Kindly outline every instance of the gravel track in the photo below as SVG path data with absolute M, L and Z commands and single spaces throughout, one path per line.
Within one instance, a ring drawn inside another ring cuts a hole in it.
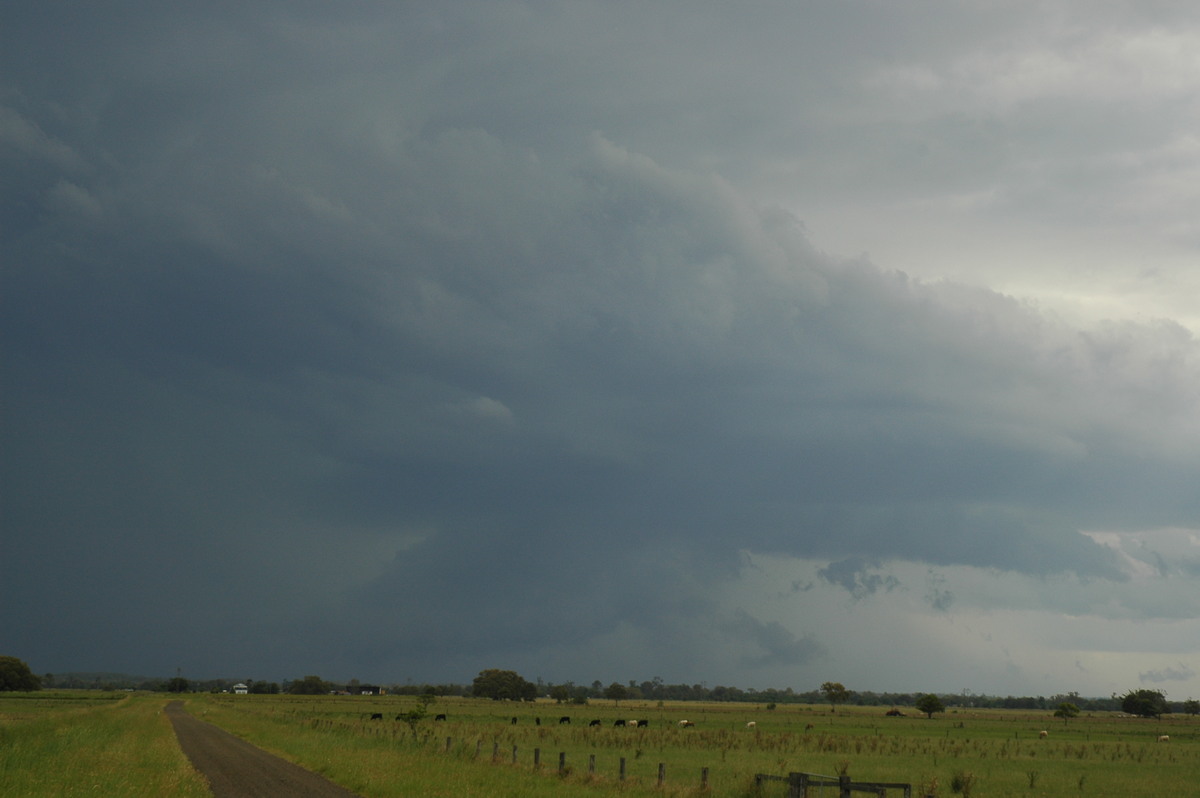
M 180 747 L 198 772 L 206 777 L 215 798 L 361 798 L 355 794 L 315 773 L 307 770 L 252 745 L 214 725 L 200 720 L 187 713 L 182 701 L 171 701 L 164 708 L 173 725 Z

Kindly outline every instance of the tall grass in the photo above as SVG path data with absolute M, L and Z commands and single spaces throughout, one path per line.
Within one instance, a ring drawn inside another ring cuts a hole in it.
M 115 700 L 79 699 L 67 693 L 55 698 L 53 692 L 31 699 L 0 698 L 0 794 L 6 798 L 52 796 L 100 795 L 126 798 L 199 797 L 211 795 L 205 781 L 195 773 L 179 748 L 169 720 L 161 711 L 167 699 L 156 696 L 131 696 Z
M 533 748 L 523 749 L 520 764 L 512 766 L 510 745 L 496 762 L 492 760 L 490 743 L 477 759 L 475 743 L 461 739 L 447 748 L 443 738 L 433 734 L 432 722 L 427 722 L 415 742 L 406 725 L 391 722 L 398 705 L 389 705 L 389 722 L 366 721 L 360 711 L 342 708 L 326 715 L 309 712 L 309 707 L 339 707 L 336 699 L 303 699 L 231 700 L 198 697 L 188 702 L 188 710 L 244 739 L 318 773 L 368 798 L 410 797 L 416 795 L 433 798 L 558 798 L 562 796 L 603 796 L 618 786 L 624 796 L 687 796 L 695 791 L 657 790 L 653 781 L 631 778 L 619 784 L 614 770 L 610 777 L 591 777 L 576 766 L 563 776 L 557 773 L 557 753 L 546 752 L 540 772 L 529 767 Z
M 247 739 L 313 769 L 365 796 L 420 795 L 603 795 L 614 790 L 632 794 L 698 795 L 701 769 L 708 768 L 708 795 L 718 798 L 748 795 L 754 773 L 784 774 L 795 771 L 833 775 L 846 771 L 857 781 L 909 783 L 941 798 L 968 794 L 977 798 L 1030 798 L 1034 796 L 1121 796 L 1127 798 L 1194 795 L 1200 779 L 1200 726 L 1185 717 L 1156 721 L 1100 715 L 1073 720 L 1068 726 L 1040 712 L 952 712 L 930 720 L 920 716 L 885 718 L 883 708 L 842 707 L 833 715 L 827 707 L 785 706 L 771 712 L 749 704 L 630 704 L 564 708 L 545 703 L 515 704 L 463 699 L 441 699 L 432 711 L 448 713 L 447 722 L 424 721 L 415 743 L 407 727 L 392 718 L 411 707 L 411 699 L 396 697 L 198 697 L 191 702 L 210 719 Z M 648 718 L 647 729 L 612 728 L 613 719 Z M 661 791 L 655 788 L 658 764 L 666 766 L 667 782 Z M 565 753 L 568 774 L 557 775 L 558 753 Z M 618 781 L 619 759 L 626 758 L 627 780 Z M 534 771 L 533 749 L 541 750 L 541 767 Z M 1155 743 L 1159 733 L 1171 734 L 1171 743 Z M 696 722 L 694 728 L 679 728 L 682 717 Z M 559 715 L 572 715 L 572 724 L 558 725 Z M 597 774 L 589 775 L 587 764 L 594 755 Z M 383 712 L 385 721 L 368 720 L 371 712 Z M 585 725 L 593 718 L 603 721 L 599 729 Z M 762 795 L 783 794 L 778 784 Z M 1042 728 L 1051 729 L 1048 739 L 1038 738 Z

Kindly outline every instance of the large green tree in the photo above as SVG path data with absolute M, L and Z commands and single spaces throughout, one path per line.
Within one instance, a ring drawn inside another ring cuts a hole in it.
M 825 697 L 825 700 L 831 704 L 831 711 L 835 711 L 836 704 L 843 703 L 849 699 L 850 693 L 844 685 L 838 682 L 826 682 L 821 685 L 820 690 Z
M 917 710 L 926 714 L 931 719 L 934 713 L 944 712 L 945 708 L 943 703 L 937 695 L 933 694 L 926 694 L 918 699 L 914 705 Z
M 39 677 L 35 675 L 24 661 L 12 656 L 0 656 L 0 692 L 11 691 L 19 691 L 26 692 L 40 690 L 42 686 Z
M 1160 691 L 1144 689 L 1130 691 L 1120 698 L 1123 712 L 1137 716 L 1158 718 L 1167 712 L 1167 704 L 1165 694 Z
M 619 701 L 629 698 L 629 691 L 627 687 L 619 683 L 615 682 L 606 687 L 604 693 L 604 697 L 608 699 L 613 700 L 615 705 L 619 704 Z
M 307 695 L 319 695 L 328 694 L 332 689 L 332 684 L 315 675 L 307 675 L 301 679 L 293 682 L 287 687 L 287 692 L 292 694 Z
M 1080 713 L 1080 709 L 1076 704 L 1068 702 L 1064 702 L 1059 704 L 1054 713 L 1054 717 L 1058 717 L 1063 718 L 1065 724 L 1069 719 L 1077 717 Z
M 537 695 L 537 686 L 529 682 L 512 670 L 487 669 L 480 672 L 473 682 L 472 687 L 472 692 L 474 696 L 490 698 L 494 700 L 534 700 Z

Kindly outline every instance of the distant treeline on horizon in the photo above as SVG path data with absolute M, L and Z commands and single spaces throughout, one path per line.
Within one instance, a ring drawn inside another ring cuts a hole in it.
M 796 691 L 791 688 L 744 689 L 719 685 L 710 688 L 702 684 L 668 684 L 656 679 L 639 683 L 631 680 L 623 686 L 626 693 L 622 700 L 739 702 L 771 704 L 827 704 L 825 694 L 820 690 Z M 1054 709 L 1063 703 L 1072 703 L 1082 711 L 1121 711 L 1121 697 L 1084 697 L 1074 692 L 1049 696 L 995 696 L 971 693 L 935 693 L 948 708 Z M 43 688 L 167 691 L 170 678 L 144 677 L 113 673 L 75 672 L 41 676 Z M 353 680 L 348 684 L 331 683 L 336 691 L 352 694 L 367 693 L 472 697 L 472 686 L 468 684 L 407 683 L 375 686 Z M 580 704 L 595 700 L 612 700 L 604 694 L 612 688 L 597 681 L 582 686 L 574 683 L 548 684 L 539 679 L 536 683 L 538 696 L 566 703 Z M 236 683 L 246 684 L 251 693 L 287 693 L 291 680 L 280 683 L 245 679 L 187 680 L 191 690 L 198 692 L 230 692 Z M 882 692 L 849 690 L 844 704 L 863 706 L 912 706 L 925 692 Z M 1168 710 L 1173 713 L 1183 712 L 1183 701 L 1168 701 Z

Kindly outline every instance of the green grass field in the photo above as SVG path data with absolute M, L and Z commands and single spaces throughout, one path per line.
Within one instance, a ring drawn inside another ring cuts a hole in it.
M 431 705 L 430 713 L 447 713 L 446 722 L 422 721 L 415 744 L 407 726 L 393 719 L 415 703 L 404 697 L 203 696 L 190 703 L 208 719 L 369 796 L 440 795 L 598 795 L 617 790 L 631 794 L 700 795 L 701 769 L 708 768 L 708 793 L 713 796 L 748 796 L 755 772 L 782 775 L 794 770 L 835 776 L 844 771 L 857 781 L 911 783 L 915 795 L 1032 796 L 1200 796 L 1200 722 L 1177 715 L 1158 721 L 1099 714 L 1063 721 L 1044 711 L 954 710 L 929 719 L 911 710 L 902 718 L 886 717 L 882 708 L 780 705 L 775 711 L 748 704 L 700 703 L 658 704 L 597 702 L 586 707 L 448 698 Z M 616 718 L 649 720 L 649 728 L 613 728 Z M 657 787 L 659 763 L 666 767 L 664 788 Z M 783 785 L 772 785 L 763 795 L 783 795 Z M 564 754 L 568 773 L 558 774 L 559 754 Z M 626 760 L 626 781 L 619 780 L 619 759 Z M 679 728 L 681 718 L 695 722 L 694 728 Z M 562 714 L 573 718 L 570 726 L 557 723 Z M 534 768 L 534 749 L 540 750 L 540 767 Z M 384 721 L 367 719 L 375 711 L 384 714 Z M 600 728 L 587 727 L 592 718 L 603 722 Z M 1156 742 L 1161 733 L 1172 737 L 1169 743 Z M 594 756 L 595 773 L 589 773 L 589 759 Z
M 161 711 L 166 699 L 160 696 L 131 696 L 122 693 L 48 691 L 33 693 L 0 693 L 0 796 L 10 797 L 98 795 L 156 798 L 163 796 L 209 796 L 207 784 L 195 773 L 177 745 L 171 724 Z
M 1047 796 L 1110 796 L 1122 798 L 1200 796 L 1200 721 L 1178 715 L 1155 721 L 1098 713 L 1065 722 L 1038 711 L 952 710 L 931 720 L 907 708 L 903 718 L 884 717 L 885 708 L 782 705 L 772 711 L 753 704 L 600 702 L 584 707 L 447 698 L 430 705 L 430 713 L 447 713 L 447 721 L 421 720 L 415 741 L 408 726 L 393 719 L 416 704 L 406 697 L 192 695 L 185 696 L 189 711 L 370 798 L 397 796 L 499 796 L 710 795 L 716 798 L 753 795 L 754 773 L 782 775 L 794 770 L 833 776 L 845 771 L 856 781 L 911 783 L 915 794 L 991 798 Z M 192 773 L 161 710 L 171 696 L 49 692 L 0 695 L 0 795 L 206 795 L 203 782 Z M 613 728 L 617 719 L 648 719 L 649 728 Z M 768 798 L 787 794 L 782 783 L 769 783 L 760 794 Z M 701 790 L 701 771 L 708 768 L 707 792 Z M 658 787 L 659 764 L 665 767 L 665 783 Z M 695 722 L 694 728 L 679 728 L 681 718 Z M 559 773 L 559 754 L 565 755 L 566 771 Z M 572 717 L 569 726 L 557 723 L 562 714 Z M 625 780 L 620 780 L 620 759 L 626 764 Z M 368 719 L 377 711 L 385 720 Z

